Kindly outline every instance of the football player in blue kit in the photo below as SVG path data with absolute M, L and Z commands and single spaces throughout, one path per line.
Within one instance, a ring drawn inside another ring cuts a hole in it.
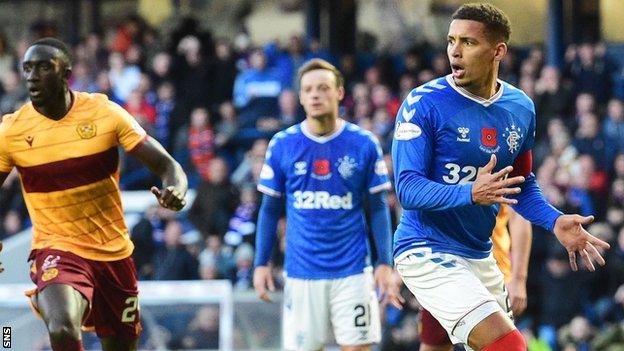
M 610 246 L 588 233 L 582 226 L 592 222 L 593 216 L 564 215 L 545 200 L 532 172 L 532 151 L 535 133 L 535 110 L 533 102 L 520 90 L 497 78 L 499 65 L 506 53 L 510 30 L 509 21 L 503 12 L 490 4 L 467 4 L 459 8 L 453 15 L 447 38 L 447 52 L 452 71 L 449 75 L 435 79 L 415 89 L 406 97 L 397 115 L 392 152 L 397 196 L 404 210 L 394 238 L 394 256 L 397 269 L 406 285 L 419 301 L 444 327 L 453 343 L 466 345 L 468 349 L 491 351 L 525 351 L 526 343 L 510 319 L 503 277 L 492 255 L 490 238 L 500 204 L 509 204 L 526 219 L 551 231 L 567 250 L 573 270 L 577 270 L 577 254 L 591 272 L 595 269 L 592 260 L 604 265 L 600 250 Z
M 285 279 L 283 317 L 283 348 L 289 350 L 321 350 L 328 341 L 332 331 L 342 350 L 369 350 L 371 344 L 378 343 L 381 337 L 380 326 L 379 299 L 375 291 L 376 286 L 382 299 L 400 308 L 402 301 L 397 286 L 393 284 L 390 216 L 386 198 L 390 183 L 380 147 L 373 134 L 339 118 L 339 103 L 344 96 L 343 77 L 333 65 L 323 60 L 313 59 L 299 69 L 300 101 L 306 112 L 305 121 L 276 134 L 269 144 L 257 189 L 264 194 L 258 218 L 254 280 L 254 286 L 261 299 L 271 301 L 267 290 L 275 290 L 268 263 L 276 240 L 276 227 L 284 202 L 286 206 L 286 220 Z M 364 207 L 365 199 L 370 213 L 370 229 L 373 235 L 377 259 L 374 274 L 368 260 L 367 229 Z

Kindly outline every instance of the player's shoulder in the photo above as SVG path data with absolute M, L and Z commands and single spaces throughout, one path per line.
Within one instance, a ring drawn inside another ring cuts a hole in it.
M 110 103 L 110 101 L 106 95 L 99 93 L 90 93 L 77 91 L 73 91 L 75 99 L 74 103 L 76 103 L 75 110 L 87 110 L 95 108 L 100 108 Z
M 374 144 L 378 144 L 376 136 L 371 132 L 353 123 L 344 120 L 345 126 L 343 131 L 349 139 L 356 141 L 360 145 L 370 143 Z
M 501 80 L 498 81 L 503 85 L 504 90 L 502 102 L 510 102 L 514 104 L 518 105 L 534 113 L 535 113 L 535 108 L 534 103 L 530 97 L 523 91 L 512 84 Z
M 2 116 L 2 120 L 0 124 L 0 133 L 5 133 L 9 130 L 15 125 L 17 121 L 28 121 L 38 114 L 32 105 L 32 103 L 28 102 L 12 113 L 6 114 Z M 31 123 L 37 123 L 32 121 Z
M 438 77 L 411 90 L 405 97 L 401 111 L 398 117 L 399 120 L 408 121 L 417 113 L 421 116 L 426 116 L 430 114 L 430 112 L 441 108 L 441 107 L 450 105 L 448 100 L 452 98 L 452 91 L 446 78 L 447 77 Z
M 277 145 L 281 145 L 285 143 L 296 142 L 297 139 L 301 137 L 302 133 L 301 128 L 301 123 L 289 127 L 275 134 L 271 139 L 269 143 L 269 148 L 273 148 Z

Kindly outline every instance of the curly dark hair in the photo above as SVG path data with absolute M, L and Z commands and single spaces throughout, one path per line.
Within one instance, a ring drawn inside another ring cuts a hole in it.
M 507 43 L 511 33 L 511 29 L 508 17 L 504 12 L 495 6 L 485 3 L 471 3 L 463 5 L 454 12 L 451 19 L 471 20 L 479 22 L 484 24 L 491 39 Z

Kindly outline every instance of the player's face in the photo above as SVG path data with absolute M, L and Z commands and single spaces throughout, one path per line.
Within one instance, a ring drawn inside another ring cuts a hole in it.
M 23 73 L 26 80 L 30 99 L 35 106 L 44 106 L 49 104 L 56 99 L 61 99 L 65 91 L 70 72 L 63 60 L 63 55 L 61 51 L 53 47 L 45 45 L 36 45 L 30 47 L 25 53 L 22 65 Z
M 497 64 L 502 58 L 506 52 L 506 44 L 502 43 L 495 43 L 488 37 L 485 25 L 479 21 L 455 19 L 451 23 L 449 29 L 447 40 L 447 54 L 451 65 L 453 81 L 459 86 L 467 88 L 473 87 L 477 88 L 486 84 L 495 78 Z
M 307 116 L 311 118 L 320 118 L 326 116 L 338 117 L 338 109 L 339 103 L 344 96 L 344 88 L 337 86 L 336 78 L 332 71 L 324 69 L 317 69 L 305 73 L 301 78 L 300 91 L 300 102 L 304 108 Z

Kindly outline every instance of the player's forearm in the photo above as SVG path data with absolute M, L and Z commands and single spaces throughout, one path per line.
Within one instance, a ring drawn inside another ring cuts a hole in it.
M 254 260 L 254 266 L 263 266 L 267 265 L 271 257 L 271 254 L 277 240 L 277 227 L 282 207 L 283 199 L 267 195 L 263 195 L 262 202 L 259 210 L 256 235 L 256 252 Z
M 159 175 L 161 179 L 163 184 L 163 188 L 167 188 L 168 186 L 172 186 L 180 192 L 184 194 L 188 189 L 188 182 L 187 177 L 180 164 L 176 160 L 171 159 L 166 165 L 165 169 L 163 173 Z
M 512 206 L 515 211 L 523 217 L 532 223 L 540 226 L 552 232 L 554 227 L 555 221 L 563 213 L 548 203 L 537 183 L 533 174 L 531 174 L 521 186 L 521 193 L 512 197 L 518 200 L 517 204 Z
M 403 208 L 407 210 L 427 210 L 432 211 L 445 210 L 472 204 L 471 189 L 471 184 L 451 185 L 442 184 L 435 182 L 413 172 L 404 171 L 397 177 L 396 186 L 397 196 Z
M 387 201 L 387 195 L 386 191 L 382 191 L 375 194 L 371 194 L 369 198 L 369 207 L 371 222 L 371 230 L 374 238 L 377 254 L 377 264 L 391 264 L 392 260 L 392 245 L 391 241 L 392 237 L 391 228 L 391 220 L 389 207 Z
M 528 274 L 528 269 L 532 238 L 532 228 L 530 223 L 519 215 L 514 213 L 510 216 L 509 223 L 509 230 L 511 238 L 511 268 L 512 278 L 526 281 Z

